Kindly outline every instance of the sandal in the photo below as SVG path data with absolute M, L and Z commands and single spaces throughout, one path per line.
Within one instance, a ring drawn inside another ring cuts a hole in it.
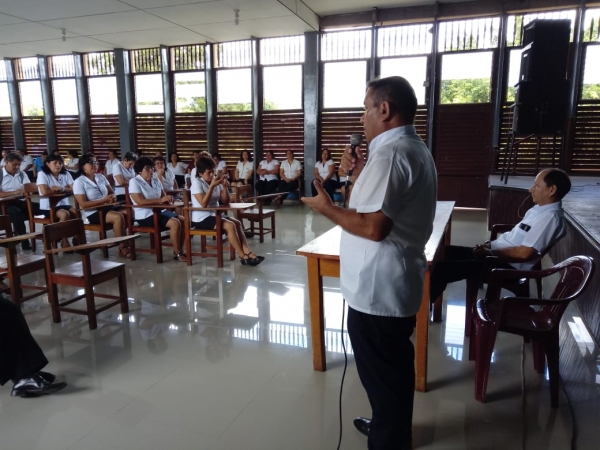
M 120 246 L 119 249 L 119 255 L 122 257 L 129 258 L 131 255 L 131 250 L 129 246 Z
M 251 259 L 250 254 L 245 254 L 246 258 L 244 259 L 240 258 L 242 265 L 245 265 L 256 266 L 262 262 L 262 260 L 260 260 L 257 258 L 252 258 Z
M 187 256 L 185 252 L 183 251 L 182 251 L 178 253 L 174 253 L 174 260 L 182 262 L 187 262 Z
M 266 257 L 257 255 L 252 252 L 250 252 L 249 254 L 248 252 L 248 257 L 253 260 L 255 260 L 259 262 L 261 262 L 265 260 L 265 258 Z M 250 256 L 253 255 L 255 256 Z

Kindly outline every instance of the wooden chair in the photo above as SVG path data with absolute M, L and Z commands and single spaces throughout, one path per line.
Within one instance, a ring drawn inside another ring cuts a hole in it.
M 231 195 L 231 203 L 239 203 L 243 201 L 244 196 L 252 196 L 252 185 L 243 185 L 241 186 L 230 186 L 232 192 Z
M 99 212 L 99 224 L 85 223 L 84 221 L 84 227 L 87 231 L 96 232 L 99 234 L 99 240 L 107 239 L 107 231 L 112 230 L 113 228 L 112 224 L 106 222 L 104 214 L 102 212 L 107 209 L 111 208 L 115 205 L 109 205 L 105 206 L 99 206 L 91 208 Z M 135 242 L 132 240 L 130 248 L 131 253 L 130 259 L 135 261 Z M 85 210 L 80 207 L 75 197 L 75 208 L 79 218 L 82 218 L 81 211 Z M 105 246 L 101 248 L 104 259 L 108 259 L 109 255 L 108 252 L 109 246 Z M 127 222 L 126 217 L 125 220 Z
M 126 216 L 127 228 L 130 234 L 137 233 L 145 233 L 149 234 L 150 242 L 150 249 L 137 247 L 133 253 L 132 251 L 132 260 L 135 260 L 136 254 L 138 252 L 155 254 L 157 263 L 163 263 L 163 246 L 172 247 L 172 244 L 164 241 L 170 239 L 169 235 L 163 236 L 162 233 L 167 230 L 160 227 L 159 216 L 162 208 L 152 208 L 153 212 L 154 224 L 152 227 L 146 227 L 136 224 L 134 217 L 134 208 L 140 207 L 132 203 L 127 187 L 125 187 L 125 198 Z
M 107 174 L 109 175 L 105 175 L 106 178 L 110 186 L 114 188 L 115 187 L 115 183 L 114 176 L 111 174 Z
M 47 197 L 50 203 L 50 209 L 49 211 L 50 217 L 47 218 L 40 215 L 36 217 L 34 214 L 34 210 L 32 205 L 34 196 L 39 198 L 37 185 L 34 183 L 28 183 L 24 185 L 25 197 L 27 202 L 30 228 L 30 232 L 34 233 L 36 224 L 41 224 L 42 226 L 55 223 L 57 221 L 55 207 L 63 199 L 68 197 L 72 194 L 56 194 Z M 36 250 L 36 239 L 41 239 L 40 235 L 36 235 L 36 238 L 32 239 L 31 244 L 34 251 Z
M 22 277 L 29 274 L 47 269 L 46 268 L 44 255 L 28 255 L 18 254 L 15 247 L 20 243 L 34 237 L 32 233 L 14 237 L 9 216 L 5 215 L 0 215 L 0 231 L 4 232 L 5 238 L 0 240 L 0 246 L 5 247 L 5 254 L 4 258 L 0 258 L 0 273 L 5 273 L 10 285 L 10 293 L 12 301 L 17 304 L 45 294 L 48 292 L 47 286 L 26 285 L 21 282 Z M 34 293 L 26 296 L 22 294 L 24 289 L 38 291 Z
M 260 243 L 264 243 L 264 236 L 267 234 L 271 234 L 273 240 L 276 236 L 275 213 L 275 209 L 264 209 L 262 201 L 268 198 L 273 198 L 280 194 L 269 194 L 261 196 L 253 197 L 243 199 L 243 202 L 255 202 L 257 203 L 256 207 L 239 213 L 239 219 L 243 224 L 243 219 L 250 221 L 250 227 L 243 230 L 255 235 L 256 223 L 258 226 L 258 232 Z M 265 219 L 270 219 L 270 228 L 266 228 L 264 223 Z
M 107 239 L 90 244 L 86 243 L 84 224 L 81 219 L 75 219 L 44 226 L 43 231 L 43 236 L 48 292 L 48 296 L 52 310 L 53 322 L 58 324 L 61 320 L 61 311 L 87 315 L 90 329 L 97 329 L 97 314 L 116 305 L 121 305 L 121 313 L 128 313 L 128 301 L 125 264 L 90 258 L 90 254 L 103 246 L 113 245 L 136 239 L 138 235 Z M 73 250 L 81 255 L 81 261 L 57 267 L 53 256 L 66 250 Z M 84 293 L 68 300 L 59 302 L 57 285 L 75 286 L 83 289 Z M 95 286 L 114 279 L 118 280 L 119 295 L 101 294 L 93 290 Z M 52 243 L 65 237 L 74 237 L 78 239 L 79 245 L 65 249 L 61 248 L 53 249 Z M 86 310 L 72 308 L 68 305 L 82 299 L 86 300 Z M 97 307 L 95 303 L 95 297 L 106 298 L 114 301 Z
M 485 298 L 477 301 L 473 314 L 473 331 L 470 336 L 469 359 L 476 361 L 475 389 L 475 397 L 477 401 L 485 402 L 491 357 L 498 331 L 519 335 L 533 342 L 533 354 L 534 368 L 538 373 L 543 374 L 546 360 L 548 364 L 552 408 L 558 407 L 559 381 L 559 330 L 561 318 L 569 303 L 579 297 L 586 287 L 593 271 L 593 260 L 586 256 L 575 256 L 564 261 L 547 270 L 533 271 L 522 271 L 506 269 L 494 269 L 491 274 Z M 500 297 L 502 287 L 508 282 L 517 282 L 522 279 L 531 279 L 540 280 L 558 273 L 561 277 L 556 287 L 548 299 L 515 297 Z
M 216 219 L 216 228 L 213 230 L 198 230 L 191 228 L 191 212 L 195 209 L 186 205 L 190 205 L 190 190 L 183 190 L 183 201 L 185 206 L 183 210 L 185 220 L 184 226 L 185 240 L 187 259 L 187 266 L 192 265 L 192 256 L 209 257 L 217 257 L 217 267 L 222 268 L 224 264 L 223 251 L 229 248 L 230 260 L 235 260 L 235 249 L 230 245 L 223 245 L 226 241 L 223 237 L 222 222 L 221 215 L 217 212 Z M 192 253 L 192 240 L 194 236 L 200 236 L 201 242 L 201 248 L 199 252 Z M 216 239 L 216 246 L 211 246 L 207 245 L 207 236 Z M 215 251 L 209 253 L 208 249 L 214 249 Z M 210 211 L 210 209 L 201 209 Z

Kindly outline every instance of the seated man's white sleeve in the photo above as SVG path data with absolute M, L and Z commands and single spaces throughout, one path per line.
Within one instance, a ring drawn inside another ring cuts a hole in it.
M 560 235 L 563 228 L 562 218 L 554 216 L 547 221 L 539 221 L 527 232 L 526 236 L 521 245 L 533 248 L 540 253 L 545 252 L 548 248 Z

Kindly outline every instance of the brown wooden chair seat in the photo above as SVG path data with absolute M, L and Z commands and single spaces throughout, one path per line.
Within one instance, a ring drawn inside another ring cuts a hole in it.
M 21 283 L 21 277 L 39 271 L 45 271 L 45 256 L 32 254 L 24 255 L 18 254 L 15 247 L 22 242 L 32 238 L 32 234 L 17 236 L 13 236 L 12 228 L 9 216 L 3 215 L 0 218 L 0 230 L 5 233 L 5 238 L 0 240 L 0 246 L 5 247 L 5 256 L 0 258 L 0 273 L 5 273 L 10 285 L 10 293 L 12 301 L 17 304 L 45 294 L 48 292 L 47 286 L 26 285 Z M 36 291 L 35 293 L 25 296 L 23 294 L 23 289 Z
M 82 219 L 75 219 L 44 226 L 43 231 L 45 260 L 48 285 L 48 296 L 52 310 L 53 321 L 58 324 L 61 320 L 61 311 L 88 316 L 89 329 L 97 329 L 97 314 L 119 304 L 122 314 L 129 312 L 128 302 L 125 264 L 96 259 L 92 260 L 90 256 L 93 251 L 105 246 L 113 245 L 134 240 L 138 235 L 107 239 L 88 244 L 86 241 L 84 225 Z M 77 263 L 70 263 L 63 266 L 57 267 L 54 259 L 55 254 L 61 253 L 67 250 L 73 250 L 81 255 L 81 261 Z M 83 288 L 83 294 L 61 302 L 58 296 L 58 285 L 73 286 Z M 102 294 L 94 290 L 95 285 L 117 279 L 119 295 Z M 52 249 L 52 245 L 57 239 L 77 237 L 79 245 L 67 248 Z M 84 298 L 86 302 L 86 309 L 77 309 L 69 306 L 73 303 Z M 94 303 L 96 297 L 112 300 L 111 302 L 98 306 Z
M 131 259 L 135 261 L 136 252 L 155 254 L 157 263 L 163 263 L 163 246 L 172 247 L 172 243 L 163 241 L 170 239 L 169 235 L 163 235 L 162 233 L 169 230 L 160 227 L 159 217 L 160 211 L 164 208 L 152 208 L 153 212 L 154 223 L 154 227 L 147 227 L 139 225 L 134 218 L 134 208 L 139 207 L 132 203 L 127 187 L 125 187 L 125 196 L 126 218 L 127 228 L 130 234 L 140 233 L 149 234 L 150 242 L 150 249 L 137 247 L 132 253 Z
M 230 260 L 235 260 L 235 249 L 230 245 L 224 245 L 226 241 L 223 235 L 221 215 L 217 213 L 216 220 L 216 226 L 215 230 L 198 230 L 191 228 L 191 215 L 190 202 L 190 191 L 186 189 L 182 191 L 184 205 L 186 205 L 183 210 L 184 214 L 184 226 L 185 240 L 187 259 L 187 266 L 192 265 L 192 256 L 207 257 L 217 257 L 217 267 L 222 268 L 224 264 L 223 255 L 223 251 L 229 249 Z M 200 236 L 201 246 L 200 252 L 192 252 L 192 240 L 194 236 Z M 207 237 L 213 237 L 216 241 L 216 245 L 207 245 Z M 215 251 L 209 252 L 208 249 L 212 249 Z
M 243 222 L 244 219 L 250 222 L 249 228 L 244 228 L 244 231 L 256 235 L 256 227 L 258 227 L 258 232 L 260 243 L 264 243 L 264 235 L 271 234 L 273 240 L 276 236 L 275 213 L 275 209 L 263 209 L 263 200 L 274 197 L 278 194 L 268 194 L 268 195 L 253 197 L 242 199 L 245 202 L 257 202 L 257 207 L 239 212 L 239 220 Z M 270 219 L 270 228 L 265 228 L 265 219 Z

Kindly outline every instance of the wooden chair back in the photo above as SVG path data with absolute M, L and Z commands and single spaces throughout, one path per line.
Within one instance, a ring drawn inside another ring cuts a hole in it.
M 11 223 L 10 218 L 8 215 L 0 215 L 0 234 L 2 234 L 7 238 L 14 237 Z
M 69 238 L 76 237 L 79 245 L 87 244 L 85 233 L 84 223 L 82 219 L 72 219 L 63 222 L 59 222 L 43 227 L 42 233 L 43 237 L 44 250 L 51 250 L 53 247 L 53 243 L 64 238 Z

